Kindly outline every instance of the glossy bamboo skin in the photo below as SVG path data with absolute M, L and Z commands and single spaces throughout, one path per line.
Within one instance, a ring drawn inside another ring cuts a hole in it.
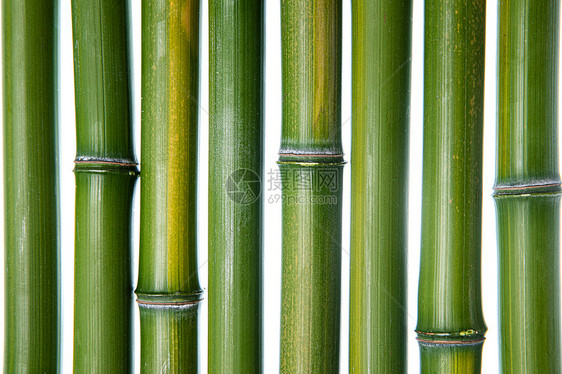
M 340 308 L 341 266 L 341 232 L 343 176 L 343 167 L 341 163 L 329 163 L 293 162 L 285 163 L 281 161 L 279 165 L 284 183 L 282 194 L 283 210 L 282 298 L 281 323 L 281 373 L 339 373 Z M 325 184 L 326 180 L 331 180 L 330 184 Z M 294 180 L 302 180 L 302 184 Z
M 133 304 L 131 264 L 132 250 L 131 242 L 132 212 L 132 198 L 137 175 L 135 169 L 105 168 L 99 170 L 83 169 L 78 164 L 75 170 L 76 178 L 76 246 L 75 273 L 74 368 L 74 372 L 119 373 L 133 372 L 133 323 L 132 310 Z
M 341 127 L 341 31 L 342 3 L 337 0 L 284 0 L 281 6 L 282 38 L 282 69 L 283 101 L 282 112 L 283 118 L 280 156 L 284 161 L 293 160 L 298 162 L 335 160 L 336 164 L 342 160 Z
M 336 0 L 322 1 L 286 0 L 281 4 L 283 75 L 283 115 L 282 138 L 279 163 L 282 180 L 283 226 L 281 333 L 281 373 L 339 373 L 341 252 L 341 232 L 343 160 L 341 137 L 341 30 L 342 3 Z
M 198 276 L 196 230 L 197 138 L 199 70 L 199 32 L 200 4 L 198 0 L 165 1 L 159 2 L 144 0 L 142 4 L 142 70 L 141 85 L 142 93 L 141 146 L 142 168 L 139 279 L 136 291 L 141 315 L 141 373 L 160 373 L 164 367 L 168 372 L 194 373 L 198 372 L 197 328 L 198 304 L 202 297 Z
M 210 50 L 210 72 L 209 91 L 210 95 L 209 164 L 209 356 L 208 373 L 261 373 L 263 354 L 262 240 L 263 139 L 264 12 L 265 0 L 211 0 L 209 4 Z
M 74 372 L 127 373 L 133 370 L 132 291 L 131 255 L 132 198 L 138 173 L 133 149 L 131 76 L 129 39 L 130 5 L 128 0 L 104 0 L 97 2 L 74 0 L 72 5 L 76 115 L 77 151 L 75 164 L 76 192 L 74 337 Z
M 2 0 L 3 109 L 5 274 L 4 373 L 34 373 L 39 372 L 58 373 L 60 369 L 60 338 L 59 201 L 58 144 L 57 140 L 58 116 L 58 69 L 57 64 L 58 42 L 58 20 L 59 2 L 54 0 Z
M 538 194 L 533 193 L 529 195 L 496 195 L 496 200 L 498 227 L 499 267 L 500 353 L 500 366 L 503 373 L 561 373 L 560 348 L 560 283 L 559 255 L 560 239 L 559 233 L 560 215 L 560 193 Z
M 156 306 L 150 307 L 141 307 L 141 342 L 153 342 L 150 344 L 141 344 L 141 373 L 198 373 L 199 365 L 198 358 L 199 352 L 198 343 L 199 303 L 192 303 L 181 306 L 160 308 Z
M 408 168 L 412 0 L 354 0 L 352 4 L 353 80 L 352 178 L 351 241 L 350 338 L 350 373 L 404 373 L 406 368 L 407 301 L 406 297 Z
M 421 366 L 421 373 L 480 373 L 482 356 L 481 352 L 482 344 L 475 345 L 462 343 L 458 344 L 434 344 L 427 342 L 420 342 Z
M 422 214 L 421 263 L 419 287 L 417 334 L 420 345 L 422 373 L 479 373 L 482 347 L 486 326 L 482 315 L 480 266 L 481 258 L 482 147 L 485 20 L 486 0 L 468 1 L 425 0 L 424 116 L 424 141 Z
M 560 249 L 560 182 L 558 156 L 558 95 L 559 21 L 560 1 L 511 1 L 501 0 L 499 6 L 499 51 L 497 160 L 495 192 L 498 225 L 500 340 L 500 366 L 503 373 L 561 373 L 560 310 L 560 271 L 559 267 Z

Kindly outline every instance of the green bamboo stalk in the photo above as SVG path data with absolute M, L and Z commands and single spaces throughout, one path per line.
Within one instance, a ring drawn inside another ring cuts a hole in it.
M 88 1 L 72 0 L 72 9 L 76 111 L 77 154 L 75 162 L 76 196 L 74 333 L 74 372 L 124 373 L 132 372 L 133 357 L 131 244 L 132 204 L 133 192 L 138 173 L 133 148 L 131 78 L 129 34 L 130 5 L 128 0 L 114 0 Z
M 283 74 L 283 116 L 282 137 L 279 164 L 282 181 L 283 229 L 281 324 L 281 373 L 339 373 L 341 250 L 341 232 L 343 160 L 341 137 L 341 39 L 342 5 L 340 0 L 284 0 L 281 7 Z
M 58 117 L 58 0 L 2 0 L 3 111 L 4 183 L 5 280 L 4 373 L 58 373 L 60 369 L 60 286 L 59 254 L 58 147 L 57 137 Z
M 419 289 L 417 330 L 421 356 L 422 373 L 479 373 L 481 368 L 481 355 L 486 327 L 482 314 L 481 299 L 481 213 L 482 191 L 482 151 L 484 80 L 485 0 L 470 1 L 458 0 L 425 0 L 424 129 L 421 264 Z
M 263 133 L 263 86 L 264 0 L 210 0 L 209 5 L 210 49 L 209 89 L 210 97 L 209 168 L 209 360 L 208 365 L 209 373 L 261 373 L 263 356 L 262 285 L 262 219 Z
M 199 301 L 203 298 L 198 276 L 196 231 L 197 141 L 199 70 L 199 34 L 200 0 L 160 1 L 143 0 L 142 5 L 142 80 L 141 154 L 142 164 L 139 278 L 137 292 L 141 323 L 141 373 L 198 373 L 198 325 Z
M 350 347 L 350 360 L 349 369 L 351 373 L 404 373 L 406 369 L 407 293 L 406 270 L 407 248 L 408 153 L 412 1 L 380 0 L 376 1 L 354 0 L 352 4 L 353 49 L 352 94 L 353 103 L 352 156 L 354 162 L 352 170 L 352 187 L 351 230 Z
M 558 78 L 560 1 L 501 0 L 499 4 L 499 32 L 497 168 L 494 197 L 496 201 L 499 257 L 500 367 L 504 373 L 561 373 L 560 308 L 560 182 L 558 155 Z

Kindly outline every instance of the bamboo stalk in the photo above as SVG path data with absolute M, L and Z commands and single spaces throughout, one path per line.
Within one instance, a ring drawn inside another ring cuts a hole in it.
M 4 373 L 26 372 L 39 372 L 58 373 L 60 369 L 60 287 L 59 250 L 58 143 L 57 139 L 58 115 L 58 67 L 57 63 L 58 41 L 58 0 L 2 0 L 3 113 L 5 276 Z
M 194 373 L 198 372 L 198 350 L 197 346 L 199 302 L 203 297 L 198 277 L 196 230 L 197 136 L 199 71 L 199 32 L 200 4 L 198 0 L 165 1 L 159 2 L 144 0 L 142 6 L 142 81 L 141 153 L 142 165 L 139 279 L 136 292 L 141 316 L 141 373 L 173 372 Z
M 485 0 L 467 2 L 463 0 L 446 1 L 440 0 L 425 0 L 424 141 L 421 258 L 417 330 L 421 356 L 422 373 L 480 373 L 482 347 L 486 329 L 481 306 L 481 213 L 482 191 L 482 144 L 485 22 Z
M 282 137 L 279 164 L 282 179 L 283 215 L 283 227 L 281 337 L 281 373 L 339 373 L 341 250 L 341 212 L 343 161 L 341 138 L 341 42 L 342 3 L 336 0 L 285 0 L 281 6 L 283 74 L 283 116 Z
M 131 75 L 130 71 L 129 38 L 130 6 L 128 0 L 79 1 L 72 0 L 72 9 L 76 111 L 77 154 L 75 162 L 76 196 L 74 333 L 74 372 L 132 373 L 133 349 L 132 312 L 131 233 L 133 192 L 138 173 L 133 149 Z
M 263 346 L 262 295 L 262 213 L 263 207 L 261 194 L 263 173 L 263 85 L 264 0 L 210 0 L 209 6 L 210 48 L 210 66 L 209 203 L 209 373 L 262 373 Z
M 561 373 L 560 310 L 560 181 L 558 157 L 558 115 L 559 1 L 501 0 L 499 6 L 499 50 L 497 164 L 494 196 L 497 209 L 499 263 L 500 361 L 502 372 L 539 373 Z
M 406 275 L 407 245 L 408 154 L 412 0 L 382 0 L 376 1 L 354 0 L 352 4 L 353 48 L 353 102 L 352 157 L 354 161 L 352 172 L 352 189 L 351 230 L 350 350 L 350 360 L 349 369 L 351 373 L 402 373 L 406 371 L 407 289 Z

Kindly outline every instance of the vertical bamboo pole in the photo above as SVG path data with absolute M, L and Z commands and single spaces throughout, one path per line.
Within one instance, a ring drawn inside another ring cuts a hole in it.
M 353 102 L 352 157 L 353 161 L 352 180 L 351 237 L 350 342 L 350 357 L 349 372 L 354 373 L 402 373 L 406 371 L 406 355 L 407 305 L 406 292 L 407 228 L 409 111 L 412 5 L 412 0 L 353 0 L 352 5 L 353 48 L 352 95 Z
M 198 90 L 199 86 L 199 32 L 200 0 L 161 1 L 143 0 L 142 5 L 142 85 L 141 150 L 142 164 L 139 281 L 136 289 L 141 319 L 141 373 L 198 373 L 198 351 L 197 347 L 199 302 L 202 298 L 202 291 L 199 284 L 197 258 L 196 223 Z
M 498 226 L 500 318 L 500 358 L 502 373 L 561 373 L 560 310 L 560 233 L 560 181 L 558 157 L 558 99 L 559 1 L 501 0 L 499 4 L 499 51 L 497 164 L 495 190 Z
M 58 42 L 58 0 L 2 0 L 3 111 L 4 181 L 5 282 L 4 373 L 27 372 L 42 372 L 57 373 L 60 369 L 60 312 L 59 261 L 58 143 L 57 138 L 58 116 L 58 69 L 57 64 Z
M 422 373 L 480 373 L 482 348 L 486 326 L 482 315 L 480 266 L 481 256 L 482 147 L 485 19 L 486 0 L 467 1 L 461 0 L 425 0 L 424 124 L 424 140 L 421 259 L 417 331 L 421 354 Z
M 281 373 L 339 373 L 341 250 L 341 208 L 343 165 L 343 152 L 341 142 L 341 0 L 284 0 L 281 5 L 283 74 L 283 115 L 282 138 L 279 162 L 283 185 L 283 225 L 281 343 Z
M 261 195 L 263 170 L 263 53 L 264 31 L 263 16 L 265 4 L 263 0 L 210 0 L 209 6 L 210 48 L 210 71 L 209 199 L 209 373 L 262 373 L 263 340 L 262 301 L 262 199 Z
M 76 196 L 74 333 L 74 372 L 132 373 L 132 316 L 131 231 L 132 197 L 138 173 L 133 148 L 131 78 L 129 34 L 130 10 L 129 0 L 72 1 L 72 9 L 76 111 L 77 154 L 75 162 Z

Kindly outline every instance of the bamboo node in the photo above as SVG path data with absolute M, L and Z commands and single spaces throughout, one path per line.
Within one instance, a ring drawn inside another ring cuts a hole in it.
M 77 173 L 81 172 L 100 173 L 127 173 L 135 176 L 139 174 L 138 167 L 137 169 L 138 164 L 134 161 L 117 159 L 100 159 L 79 157 L 74 160 L 75 165 L 74 172 Z
M 102 164 L 111 165 L 128 166 L 128 167 L 132 166 L 136 167 L 139 164 L 133 161 L 122 159 L 111 159 L 107 158 L 105 159 L 87 158 L 81 157 L 75 159 L 74 163 L 78 165 L 79 164 Z
M 203 290 L 197 290 L 190 293 L 152 293 L 136 292 L 137 298 L 137 305 L 149 308 L 176 308 L 196 304 L 203 300 Z
M 428 347 L 431 346 L 467 346 L 482 345 L 485 340 L 485 338 L 476 339 L 472 340 L 429 340 L 423 339 L 418 337 L 417 340 L 420 345 Z
M 449 346 L 464 345 L 475 345 L 482 344 L 485 340 L 484 333 L 485 335 L 485 330 L 481 331 L 473 329 L 469 329 L 456 332 L 429 332 L 415 331 L 418 335 L 417 340 L 420 345 L 430 346 L 445 345 Z
M 557 193 L 561 192 L 561 186 L 562 184 L 560 180 L 556 180 L 554 181 L 538 181 L 530 183 L 512 184 L 496 184 L 493 189 L 494 191 L 493 197 L 497 197 L 505 195 L 537 195 L 546 194 Z
M 197 304 L 203 300 L 201 299 L 191 301 L 179 302 L 167 302 L 169 303 L 161 302 L 145 301 L 137 299 L 137 304 L 141 307 L 152 309 L 170 309 L 179 308 L 177 309 L 183 308 L 190 307 Z
M 295 164 L 303 166 L 334 166 L 343 165 L 347 162 L 344 161 L 344 155 L 340 153 L 336 154 L 324 153 L 303 153 L 295 152 L 291 153 L 285 152 L 280 152 L 279 157 L 278 164 Z

